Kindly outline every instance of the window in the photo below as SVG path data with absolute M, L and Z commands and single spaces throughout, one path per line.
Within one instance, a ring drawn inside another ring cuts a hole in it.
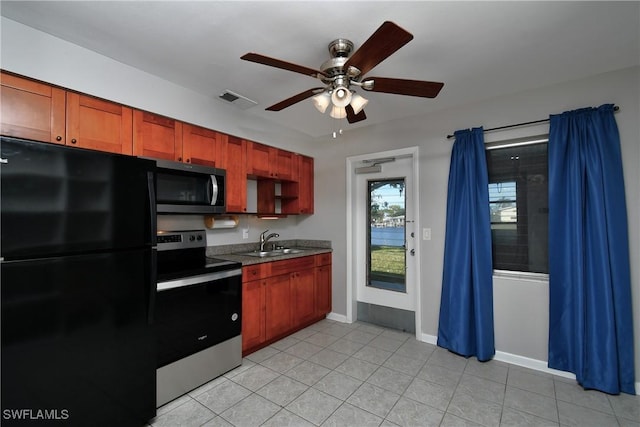
M 540 142 L 540 137 L 529 141 L 505 141 L 498 145 L 488 144 L 486 153 L 489 179 L 489 201 L 491 220 L 493 263 L 494 270 L 503 270 L 538 273 L 548 273 L 548 177 L 547 142 Z
M 399 292 L 406 292 L 405 210 L 406 202 L 405 182 L 404 178 L 392 179 L 372 180 L 368 181 L 368 237 L 367 242 L 368 252 L 367 275 L 367 286 Z

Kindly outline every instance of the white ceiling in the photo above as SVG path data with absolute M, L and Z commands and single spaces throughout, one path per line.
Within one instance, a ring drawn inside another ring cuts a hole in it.
M 300 74 L 240 60 L 243 53 L 254 52 L 317 69 L 329 56 L 326 45 L 335 38 L 347 38 L 353 41 L 356 49 L 387 19 L 413 33 L 414 39 L 371 71 L 367 75 L 445 82 L 438 98 L 432 99 L 368 92 L 363 94 L 371 100 L 366 109 L 368 120 L 352 125 L 341 123 L 345 129 L 365 126 L 407 116 L 416 115 L 640 64 L 640 2 L 554 2 L 364 1 L 313 2 L 231 1 L 2 1 L 0 7 L 3 16 L 66 40 L 216 99 L 226 88 L 259 102 L 257 106 L 237 113 L 260 116 L 314 137 L 326 134 L 331 119 L 315 110 L 309 99 L 279 112 L 264 111 L 266 107 L 312 87 L 322 86 L 321 82 Z

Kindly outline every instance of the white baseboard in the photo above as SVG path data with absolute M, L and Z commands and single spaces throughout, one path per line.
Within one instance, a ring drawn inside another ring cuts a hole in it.
M 527 368 L 546 373 L 575 380 L 575 374 L 569 372 L 557 370 L 548 367 L 547 361 L 543 361 L 500 351 L 496 351 L 494 358 L 494 360 L 505 362 L 510 364 Z
M 327 319 L 336 321 L 344 323 L 349 323 L 346 316 L 332 312 L 330 312 L 326 317 Z
M 494 360 L 500 361 L 527 368 L 567 378 L 571 378 L 576 379 L 574 374 L 549 368 L 546 361 L 542 361 L 508 353 L 499 351 L 496 351 L 493 361 Z M 422 334 L 422 341 L 430 344 L 437 345 L 437 336 Z
M 542 372 L 544 372 L 562 377 L 575 379 L 575 375 L 569 372 L 559 371 L 547 367 L 547 361 L 532 359 L 528 357 L 520 356 L 516 354 L 506 353 L 503 351 L 496 351 L 496 355 L 492 359 L 508 363 L 513 365 L 520 366 Z M 437 345 L 438 341 L 438 336 L 432 335 L 422 334 L 422 341 L 430 344 Z
M 430 344 L 437 345 L 437 336 L 430 335 L 426 334 L 422 334 L 420 340 L 423 342 L 429 343 Z
M 547 362 L 505 352 L 500 351 L 496 351 L 494 358 L 494 360 L 505 362 L 514 365 L 519 366 L 554 375 L 575 380 L 576 378 L 575 374 L 568 372 L 556 370 L 548 367 Z M 437 345 L 437 336 L 422 334 L 421 341 L 431 344 Z M 636 382 L 635 385 L 636 395 L 640 395 L 640 382 Z

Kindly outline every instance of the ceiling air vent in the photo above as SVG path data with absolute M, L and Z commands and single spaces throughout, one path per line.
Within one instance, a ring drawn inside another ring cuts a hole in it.
M 245 110 L 254 106 L 257 105 L 257 102 L 229 90 L 225 90 L 222 94 L 219 95 L 219 99 L 231 104 L 240 109 Z

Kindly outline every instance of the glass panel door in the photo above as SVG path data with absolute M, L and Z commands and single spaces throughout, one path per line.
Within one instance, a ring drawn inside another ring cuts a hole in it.
M 405 217 L 406 195 L 404 178 L 391 179 L 368 180 L 368 196 L 367 264 L 367 286 L 387 290 L 406 293 L 406 240 Z

